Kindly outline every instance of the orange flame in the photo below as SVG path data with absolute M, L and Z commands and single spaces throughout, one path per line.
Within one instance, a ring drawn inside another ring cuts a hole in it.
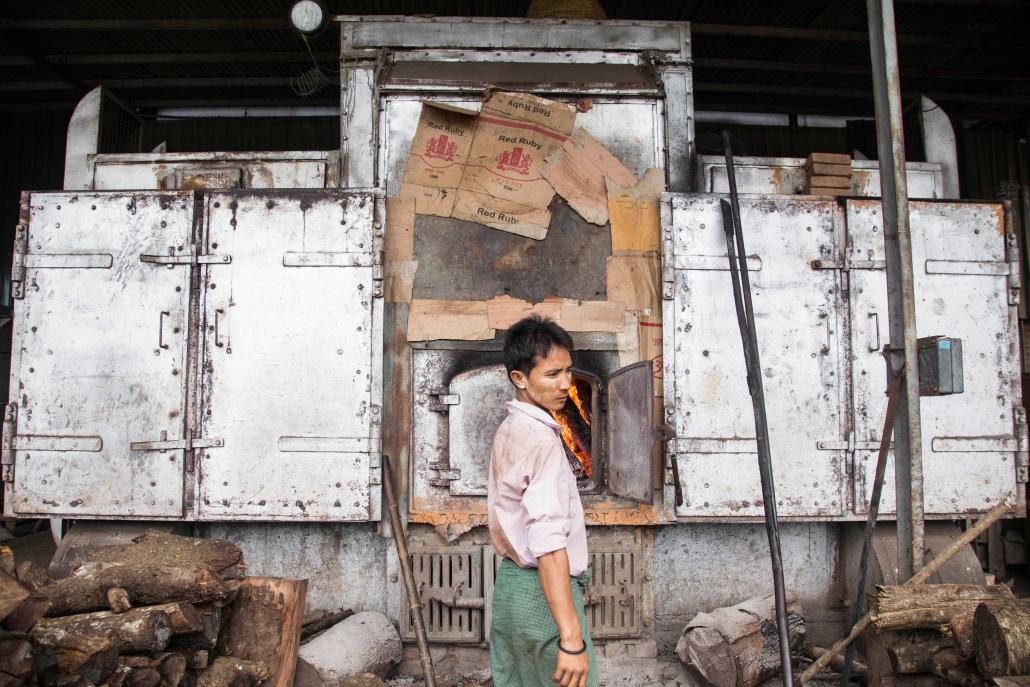
M 579 437 L 574 433 L 570 424 L 566 418 L 563 411 L 550 411 L 553 417 L 559 425 L 562 438 L 564 443 L 576 458 L 582 466 L 587 477 L 592 477 L 592 460 L 588 449 L 582 446 Z M 586 425 L 590 426 L 589 414 L 585 410 L 575 385 L 570 387 L 569 395 Z
M 580 416 L 588 427 L 591 425 L 590 416 L 585 410 L 577 388 L 575 384 L 570 387 L 569 396 L 578 410 Z

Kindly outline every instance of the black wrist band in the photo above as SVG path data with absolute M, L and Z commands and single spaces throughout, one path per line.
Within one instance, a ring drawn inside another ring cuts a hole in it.
M 574 651 L 569 650 L 563 647 L 559 640 L 558 645 L 558 649 L 562 652 L 571 655 L 578 655 L 583 654 L 586 650 L 586 646 L 584 641 L 583 646 L 581 649 Z

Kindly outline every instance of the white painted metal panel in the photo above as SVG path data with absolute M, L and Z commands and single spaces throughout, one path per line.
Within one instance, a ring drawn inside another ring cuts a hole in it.
M 99 190 L 160 189 L 192 188 L 197 186 L 197 171 L 213 177 L 213 172 L 236 172 L 239 176 L 238 187 L 255 189 L 274 188 L 326 188 L 331 166 L 335 165 L 335 153 L 318 151 L 308 152 L 197 153 L 106 154 L 93 156 L 93 188 Z
M 743 194 L 804 194 L 806 180 L 805 158 L 747 157 L 736 157 L 736 175 L 738 191 Z M 940 197 L 943 183 L 942 167 L 939 163 L 909 162 L 906 166 L 906 176 L 910 198 L 933 199 Z M 699 156 L 697 190 L 704 192 L 728 193 L 728 185 L 724 156 Z M 881 193 L 878 168 L 876 161 L 852 160 L 851 188 L 845 195 L 867 197 L 878 197 Z
M 945 335 L 962 339 L 964 354 L 964 393 L 921 399 L 925 512 L 934 515 L 961 515 L 988 510 L 1002 499 L 1016 500 L 1014 408 L 1020 406 L 1017 319 L 1016 306 L 1009 303 L 1009 273 L 1017 270 L 1014 253 L 1007 248 L 1003 207 L 997 204 L 912 202 L 910 213 L 918 336 Z M 886 367 L 879 349 L 889 342 L 885 271 L 851 270 L 853 377 L 856 441 L 878 442 L 886 404 Z M 880 202 L 850 200 L 846 206 L 851 260 L 884 260 Z M 877 450 L 859 448 L 855 453 L 856 511 L 867 512 Z M 880 512 L 895 512 L 894 467 L 890 458 Z
M 845 327 L 837 269 L 812 269 L 814 260 L 833 260 L 840 254 L 841 218 L 836 202 L 783 197 L 741 200 L 742 223 L 748 255 L 760 259 L 760 269 L 750 273 L 768 416 L 779 513 L 784 516 L 840 516 L 845 510 L 844 450 L 820 448 L 820 442 L 839 442 L 842 436 L 842 417 L 849 401 L 844 392 L 841 346 Z M 763 511 L 755 445 L 754 422 L 728 269 L 687 269 L 677 266 L 706 265 L 708 260 L 682 259 L 711 255 L 727 260 L 719 196 L 666 195 L 664 258 L 665 384 L 666 410 L 671 410 L 677 438 L 668 446 L 678 464 L 684 502 L 675 512 L 681 517 L 728 517 L 761 516 Z
M 284 191 L 264 193 L 228 192 L 208 195 L 206 245 L 211 253 L 232 255 L 231 264 L 209 266 L 203 278 L 203 436 L 223 439 L 224 445 L 202 451 L 197 512 L 203 519 L 332 520 L 365 520 L 379 517 L 380 421 L 382 385 L 382 299 L 373 293 L 381 289 L 381 227 L 373 194 L 338 191 Z
M 625 99 L 614 101 L 594 101 L 591 111 L 577 114 L 576 122 L 610 150 L 629 170 L 639 177 L 649 168 L 663 166 L 663 129 L 661 104 L 655 100 L 635 99 Z M 398 195 L 408 156 L 421 111 L 421 94 L 391 96 L 385 99 L 384 106 L 381 160 L 385 160 L 383 170 L 388 196 Z M 446 98 L 439 101 L 477 111 L 482 103 L 479 99 Z
M 8 514 L 31 515 L 149 517 L 182 515 L 183 449 L 131 450 L 132 442 L 184 439 L 186 338 L 188 325 L 189 266 L 164 266 L 142 261 L 140 255 L 189 255 L 193 216 L 193 194 L 96 194 L 92 193 L 32 193 L 30 202 L 23 300 L 15 300 L 11 401 L 17 406 L 13 492 L 9 484 L 5 501 Z
M 448 390 L 454 396 L 457 403 L 450 405 L 448 427 L 450 467 L 459 471 L 458 478 L 449 482 L 450 494 L 458 496 L 483 496 L 487 494 L 487 484 L 489 476 L 489 458 L 495 433 L 508 414 L 507 402 L 513 398 L 513 388 L 503 363 L 462 372 L 452 380 Z

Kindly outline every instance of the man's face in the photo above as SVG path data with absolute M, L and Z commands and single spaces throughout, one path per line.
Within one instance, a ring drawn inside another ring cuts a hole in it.
M 572 359 L 569 351 L 559 346 L 552 346 L 546 357 L 538 358 L 528 376 L 518 370 L 512 371 L 511 377 L 517 388 L 516 398 L 521 401 L 534 404 L 550 411 L 561 410 L 565 405 L 573 381 L 572 372 Z

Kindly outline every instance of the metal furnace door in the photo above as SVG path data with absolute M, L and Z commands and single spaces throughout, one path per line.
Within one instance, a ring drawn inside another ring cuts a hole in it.
M 189 266 L 150 263 L 146 257 L 190 255 L 194 197 L 189 193 L 132 194 L 38 193 L 29 195 L 28 224 L 17 228 L 14 277 L 16 293 L 11 376 L 12 400 L 4 427 L 5 510 L 11 515 L 182 517 L 184 449 L 147 450 L 139 442 L 184 440 L 186 344 L 188 326 Z
M 211 193 L 207 197 L 206 248 L 212 253 L 231 255 L 231 263 L 211 265 L 202 271 L 203 349 L 201 387 L 203 433 L 224 443 L 200 452 L 198 511 L 202 518 L 281 520 L 366 520 L 379 518 L 379 497 L 381 436 L 382 305 L 381 226 L 373 193 L 300 191 L 242 192 Z
M 607 383 L 607 396 L 608 412 L 606 428 L 607 451 L 609 468 L 609 486 L 612 494 L 641 503 L 653 504 L 656 478 L 656 429 L 654 425 L 654 408 L 653 365 L 651 361 L 644 361 L 624 367 L 612 374 Z
M 746 243 L 767 408 L 779 513 L 785 516 L 842 516 L 846 495 L 842 413 L 850 401 L 842 391 L 842 329 L 846 324 L 840 292 L 840 271 L 834 268 L 842 232 L 841 212 L 833 201 L 770 196 L 741 199 L 742 224 Z M 666 446 L 671 460 L 677 460 L 684 501 L 676 510 L 677 517 L 755 517 L 763 514 L 753 416 L 729 275 L 719 196 L 667 195 L 663 209 L 664 241 L 665 401 L 667 420 L 675 423 L 676 438 Z
M 1018 285 L 1018 266 L 1015 249 L 1008 248 L 1003 208 L 1000 204 L 911 202 L 910 213 L 918 336 L 945 335 L 962 339 L 964 354 L 964 393 L 921 399 L 925 513 L 962 515 L 987 510 L 1004 498 L 1016 499 L 1016 448 L 1014 408 L 1020 405 L 1016 299 L 1010 300 L 1010 279 Z M 850 261 L 865 261 L 871 269 L 851 269 L 853 376 L 855 406 L 855 511 L 866 513 L 886 403 L 886 365 L 879 350 L 890 341 L 880 200 L 848 200 L 847 209 Z M 880 512 L 895 512 L 893 454 L 887 469 Z

